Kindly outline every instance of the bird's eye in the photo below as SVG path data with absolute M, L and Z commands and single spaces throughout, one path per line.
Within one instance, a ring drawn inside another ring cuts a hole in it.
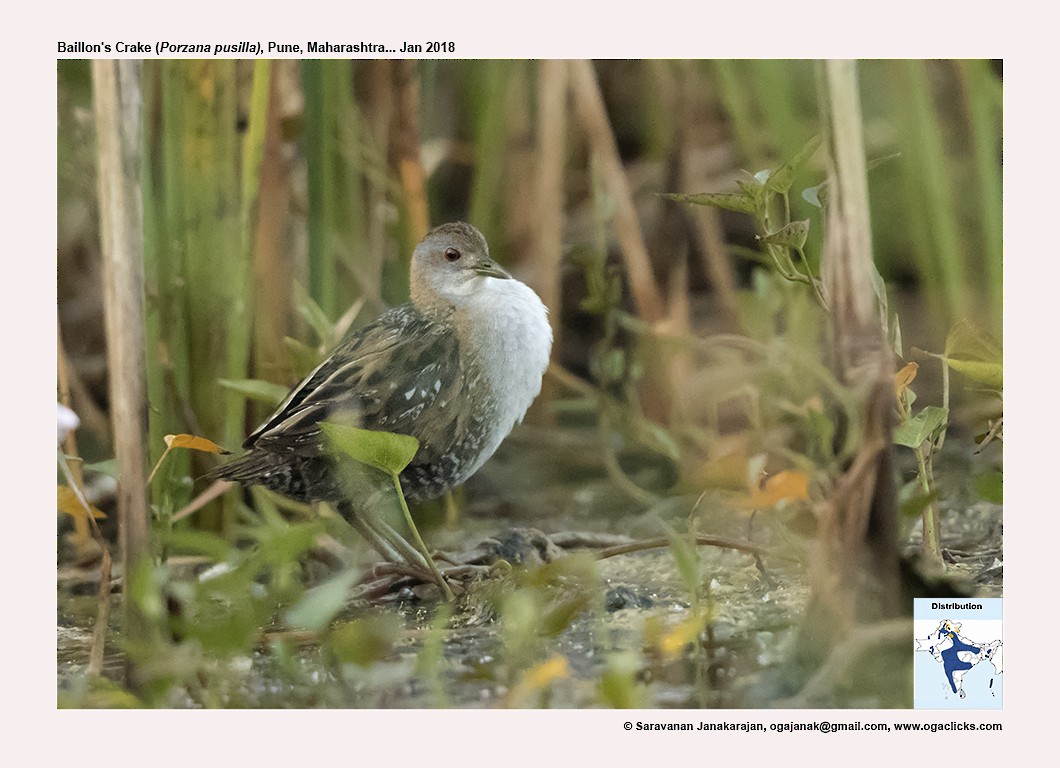
M 454 262 L 458 261 L 461 257 L 461 252 L 453 247 L 450 247 L 445 250 L 445 258 L 450 262 Z

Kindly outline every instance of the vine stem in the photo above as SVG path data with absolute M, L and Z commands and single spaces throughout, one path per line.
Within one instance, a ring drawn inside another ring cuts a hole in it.
M 940 540 L 939 519 L 936 503 L 933 499 L 925 507 L 922 515 L 924 531 L 923 529 L 922 552 L 936 564 L 943 565 Z M 918 447 L 915 451 L 918 465 L 918 472 L 923 492 L 928 495 L 931 491 L 931 484 L 928 471 L 928 463 L 922 448 Z
M 448 602 L 452 602 L 456 598 L 438 568 L 422 539 L 415 524 L 400 485 L 399 474 L 391 473 L 392 478 L 405 519 L 411 531 L 416 545 L 425 557 L 427 565 Z

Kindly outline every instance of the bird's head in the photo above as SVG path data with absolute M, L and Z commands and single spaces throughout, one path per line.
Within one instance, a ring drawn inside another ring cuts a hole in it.
M 488 246 L 484 237 L 476 228 L 467 223 L 457 222 L 439 226 L 430 231 L 414 250 L 411 264 L 410 285 L 413 302 L 423 309 L 442 304 L 461 304 L 488 287 L 491 278 L 504 280 L 511 279 L 511 275 L 489 257 Z

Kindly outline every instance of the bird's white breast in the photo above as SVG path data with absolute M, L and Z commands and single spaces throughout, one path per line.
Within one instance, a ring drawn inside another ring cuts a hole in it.
M 461 353 L 484 378 L 496 407 L 493 430 L 485 436 L 481 457 L 469 475 L 490 457 L 515 425 L 521 421 L 541 388 L 543 376 L 548 365 L 552 342 L 552 332 L 548 322 L 547 309 L 534 291 L 526 285 L 514 279 L 483 278 L 486 283 L 457 306 L 455 321 L 460 339 Z

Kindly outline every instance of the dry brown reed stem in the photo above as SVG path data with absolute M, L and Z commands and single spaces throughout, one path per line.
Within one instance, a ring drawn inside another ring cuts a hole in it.
M 726 329 L 731 332 L 738 332 L 741 328 L 735 283 L 723 233 L 719 212 L 710 206 L 696 206 L 689 213 L 692 217 L 694 234 L 698 243 L 702 264 L 711 282 L 718 305 L 718 312 Z M 700 192 L 682 184 L 682 192 L 688 194 Z
M 503 230 L 512 265 L 527 266 L 527 279 L 534 285 L 533 273 L 541 268 L 535 250 L 538 233 L 538 181 L 535 165 L 539 158 L 535 138 L 531 94 L 534 62 L 517 62 L 511 66 L 507 82 L 507 91 L 504 96 L 504 119 L 499 178 L 504 192 L 499 214 L 503 216 Z M 484 153 L 482 163 L 488 162 L 488 153 Z
M 565 141 L 568 118 L 568 62 L 544 59 L 538 66 L 537 140 L 536 209 L 537 214 L 535 248 L 538 265 L 535 287 L 549 311 L 549 319 L 553 332 L 553 360 L 561 346 L 562 284 L 561 280 L 563 236 Z M 546 379 L 543 402 L 554 400 L 553 382 Z
M 825 64 L 832 115 L 832 143 L 836 192 L 826 227 L 827 242 L 822 257 L 822 281 L 829 296 L 835 328 L 836 367 L 841 379 L 848 383 L 857 379 L 864 365 L 874 368 L 878 365 L 883 339 L 877 299 L 873 285 L 873 262 L 866 166 L 855 66 L 854 62 L 830 61 Z
M 385 159 L 387 148 L 390 144 L 391 118 L 394 107 L 393 81 L 390 75 L 390 61 L 376 60 L 367 63 L 369 70 L 369 87 L 364 122 L 373 146 L 379 150 Z M 380 214 L 386 206 L 388 194 L 385 182 L 378 173 L 371 173 L 366 176 L 368 214 L 367 218 L 368 240 L 368 253 L 381 260 L 376 265 L 381 275 L 383 255 L 386 251 L 387 236 L 386 227 L 386 218 Z M 381 284 L 376 296 L 369 296 L 371 308 L 382 309 Z
M 885 345 L 872 278 L 873 270 L 864 143 L 855 62 L 831 61 L 824 63 L 834 164 L 832 182 L 835 193 L 829 208 L 822 261 L 822 277 L 831 302 L 833 362 L 839 380 L 863 398 L 864 423 L 850 426 L 861 433 L 861 443 L 856 456 L 822 509 L 820 529 L 820 555 L 814 565 L 815 593 L 803 630 L 802 647 L 816 657 L 849 635 L 858 622 L 895 616 L 900 610 L 900 585 L 898 567 L 896 501 L 892 472 L 891 413 L 893 406 L 893 366 Z
M 394 112 L 391 124 L 391 141 L 409 215 L 410 238 L 412 242 L 417 242 L 425 236 L 430 226 L 426 186 L 426 176 L 420 150 L 420 133 L 418 116 L 420 111 L 420 84 L 415 60 L 401 60 L 393 63 Z
M 58 369 L 57 374 L 60 400 L 65 405 L 75 411 L 80 421 L 82 430 L 88 430 L 104 441 L 109 440 L 109 425 L 107 416 L 96 403 L 88 387 L 78 372 L 76 366 L 72 364 L 63 341 L 62 324 L 57 318 L 57 339 Z M 76 448 L 66 452 L 70 455 L 76 455 Z
M 621 163 L 616 141 L 608 119 L 598 81 L 591 62 L 586 60 L 570 61 L 569 70 L 575 106 L 594 156 L 598 161 L 603 183 L 614 204 L 614 216 L 616 231 L 628 273 L 631 292 L 640 318 L 651 324 L 665 315 L 665 305 L 654 275 L 644 237 L 637 216 L 630 187 Z
M 538 97 L 537 122 L 538 144 L 537 173 L 537 232 L 536 253 L 539 264 L 536 287 L 550 313 L 549 319 L 555 337 L 560 330 L 561 275 L 564 191 L 563 179 L 568 91 L 567 62 L 554 60 L 544 60 L 538 64 Z
M 266 116 L 264 150 L 261 164 L 253 249 L 254 271 L 254 369 L 257 377 L 275 381 L 286 381 L 292 372 L 287 369 L 287 354 L 283 339 L 289 331 L 292 304 L 291 289 L 293 278 L 292 260 L 285 245 L 285 225 L 287 221 L 291 195 L 291 169 L 289 161 L 284 157 L 282 142 L 279 62 L 271 62 L 275 70 L 269 82 L 269 100 Z
M 98 144 L 99 206 L 103 261 L 104 310 L 108 361 L 110 402 L 115 452 L 119 473 L 117 502 L 122 560 L 126 578 L 149 554 L 148 510 L 145 490 L 146 451 L 145 446 L 147 408 L 144 351 L 143 211 L 141 185 L 142 152 L 140 63 L 134 60 L 96 60 L 92 62 L 94 104 Z M 139 616 L 124 590 L 124 626 L 127 634 L 134 637 L 140 628 Z
M 727 331 L 736 332 L 741 329 L 735 279 L 724 236 L 719 211 L 711 206 L 689 206 L 685 212 L 692 220 L 693 235 L 698 244 L 701 263 L 711 283 L 718 308 L 718 313 Z M 679 168 L 679 191 L 685 194 L 692 194 L 716 187 L 708 182 L 702 189 L 694 187 L 704 181 L 694 179 L 689 171 L 689 160 L 695 147 L 695 128 L 702 85 L 699 81 L 699 68 L 691 62 L 682 61 L 676 63 L 678 75 L 680 163 Z
M 654 421 L 664 424 L 681 424 L 687 420 L 689 403 L 685 394 L 689 391 L 688 384 L 692 369 L 689 346 L 682 344 L 668 347 L 658 344 L 648 344 L 644 347 L 648 364 L 643 383 L 646 394 L 643 404 L 645 415 Z M 689 279 L 687 257 L 683 256 L 671 266 L 668 287 L 667 316 L 653 327 L 665 334 L 678 338 L 692 338 L 691 306 L 688 287 Z M 651 338 L 658 339 L 662 337 L 653 334 Z

